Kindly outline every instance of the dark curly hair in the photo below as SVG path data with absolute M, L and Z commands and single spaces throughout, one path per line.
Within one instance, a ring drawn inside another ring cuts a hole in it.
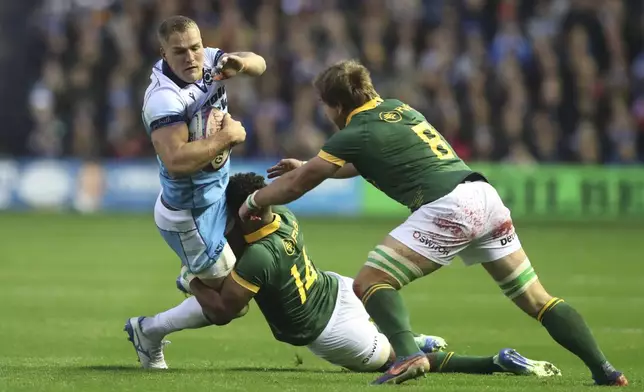
M 264 177 L 253 172 L 241 173 L 231 176 L 226 191 L 227 207 L 231 216 L 236 216 L 239 209 L 249 195 L 258 190 L 266 186 Z

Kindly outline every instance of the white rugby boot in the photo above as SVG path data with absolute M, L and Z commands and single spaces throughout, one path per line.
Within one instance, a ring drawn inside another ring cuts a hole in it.
M 168 367 L 165 361 L 163 352 L 164 346 L 171 342 L 162 339 L 158 340 L 152 339 L 145 335 L 142 330 L 141 323 L 145 317 L 133 317 L 127 320 L 124 330 L 128 335 L 128 339 L 133 345 L 142 367 L 146 369 L 167 369 Z

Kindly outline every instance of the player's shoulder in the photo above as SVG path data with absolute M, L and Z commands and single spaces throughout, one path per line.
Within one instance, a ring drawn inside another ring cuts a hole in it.
M 412 114 L 417 113 L 411 106 L 404 102 L 397 99 L 386 99 L 376 108 L 370 114 L 370 120 L 390 124 L 394 124 L 403 120 L 403 118 Z
M 277 205 L 279 206 L 275 206 L 271 207 L 273 212 L 278 215 L 280 216 L 282 223 L 288 225 L 292 225 L 292 222 L 297 222 L 297 219 L 293 212 L 287 207 L 282 205 Z
M 363 105 L 355 109 L 350 115 L 348 123 L 344 130 L 351 132 L 360 132 L 370 128 L 374 123 L 395 121 L 403 112 L 411 109 L 408 105 L 396 99 L 382 99 L 378 97 L 367 102 Z M 392 114 L 397 112 L 399 115 Z
M 173 91 L 175 94 L 179 94 L 181 88 L 169 77 L 164 73 L 163 60 L 158 60 L 154 65 L 151 70 L 150 83 L 147 89 L 147 95 L 154 93 L 157 94 L 161 92 L 164 94 L 168 94 Z
M 215 68 L 217 64 L 221 58 L 225 53 L 224 51 L 218 48 L 212 47 L 205 47 L 204 50 L 205 57 L 204 66 L 206 68 Z
M 159 104 L 170 102 L 174 103 L 179 102 L 183 105 L 187 104 L 181 95 L 181 88 L 169 78 L 165 75 L 160 67 L 159 62 L 153 68 L 150 80 L 150 84 L 147 89 L 144 98 L 144 104 L 148 102 L 152 102 Z
M 424 116 L 408 104 L 398 99 L 385 99 L 376 107 L 371 110 L 366 111 L 357 116 L 356 121 L 352 121 L 349 125 L 354 131 L 352 132 L 362 134 L 363 139 L 368 139 L 374 134 L 393 133 L 397 132 L 398 126 L 409 126 L 410 123 L 416 123 L 424 120 Z
M 151 92 L 145 97 L 143 107 L 143 117 L 149 122 L 163 118 L 175 116 L 180 117 L 185 120 L 187 104 L 180 94 L 177 93 L 170 88 L 161 88 Z
M 174 83 L 170 81 L 171 82 L 165 82 L 157 86 L 152 90 L 151 89 L 150 94 L 158 97 L 169 98 L 177 98 L 181 99 L 181 88 Z
M 237 264 L 241 267 L 246 267 L 252 266 L 254 270 L 261 266 L 265 266 L 273 264 L 275 259 L 275 251 L 271 243 L 264 238 L 261 239 L 261 240 L 248 244 Z
M 259 241 L 248 244 L 243 253 L 235 264 L 234 269 L 235 272 L 244 279 L 251 282 L 258 280 L 263 283 L 267 283 L 265 278 L 272 275 L 272 273 L 276 268 L 276 259 L 273 252 L 262 239 Z
M 392 98 L 387 98 L 389 99 L 384 99 L 382 103 L 377 108 L 380 112 L 392 110 L 402 111 L 409 110 L 414 110 L 408 104 L 398 99 Z
M 247 269 L 249 268 L 256 271 L 261 270 L 267 270 L 274 269 L 277 264 L 279 251 L 276 247 L 276 243 L 270 235 L 248 245 L 245 250 L 238 263 L 238 266 L 243 269 Z
M 289 238 L 298 240 L 297 239 L 300 234 L 299 223 L 297 216 L 289 209 L 285 206 L 272 206 L 273 212 L 279 216 L 281 221 L 280 230 L 278 230 L 276 234 L 281 237 Z
M 265 257 L 269 257 L 273 253 L 272 250 L 271 242 L 268 237 L 265 237 L 248 245 L 244 252 L 244 255 L 251 254 L 255 257 L 260 256 Z
M 263 227 L 254 233 L 247 235 L 247 241 L 251 241 L 248 248 L 254 247 L 258 253 L 267 252 L 279 258 L 283 250 L 283 239 L 290 238 L 294 228 L 298 227 L 297 221 L 294 215 L 287 207 L 281 206 L 272 206 L 273 217 L 273 221 L 269 224 Z
M 160 69 L 153 68 L 153 73 L 151 77 L 151 83 L 145 94 L 143 104 L 143 112 L 146 117 L 154 118 L 161 116 L 180 114 L 184 113 L 188 105 L 186 101 L 181 95 L 179 87 L 165 76 Z
M 156 103 L 173 102 L 178 101 L 185 105 L 186 103 L 184 99 L 182 98 L 179 87 L 173 84 L 161 84 L 155 86 L 149 90 L 145 97 L 146 102 L 152 101 Z
M 272 257 L 276 265 L 280 264 L 285 258 L 289 258 L 297 253 L 297 244 L 300 238 L 299 224 L 296 217 L 287 207 L 281 206 L 273 206 L 272 208 L 275 218 L 272 225 L 271 224 L 260 230 L 265 231 L 260 239 L 252 243 L 251 246 L 256 247 L 256 252 L 263 255 L 264 258 Z

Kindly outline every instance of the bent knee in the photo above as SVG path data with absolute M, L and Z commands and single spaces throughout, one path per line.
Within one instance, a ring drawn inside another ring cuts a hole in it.
M 398 289 L 402 286 L 399 281 L 383 270 L 375 268 L 369 265 L 364 265 L 353 282 L 352 287 L 354 293 L 358 298 L 362 299 L 365 293 L 372 287 L 376 285 L 386 285 Z
M 378 245 L 368 255 L 367 260 L 356 280 L 361 284 L 367 283 L 367 287 L 374 284 L 381 283 L 387 284 L 397 289 L 402 287 L 423 276 L 424 272 L 420 266 L 398 252 L 397 250 L 386 245 Z
M 352 289 L 355 295 L 360 299 L 361 299 L 363 295 L 366 290 L 367 286 L 365 286 L 363 282 L 362 282 L 357 279 L 355 279 L 352 285 Z
M 362 300 L 365 294 L 371 288 L 377 285 L 383 285 L 391 286 L 397 289 L 395 285 L 390 282 L 387 276 L 371 276 L 361 279 L 356 278 L 352 284 L 352 288 L 354 293 L 358 298 Z

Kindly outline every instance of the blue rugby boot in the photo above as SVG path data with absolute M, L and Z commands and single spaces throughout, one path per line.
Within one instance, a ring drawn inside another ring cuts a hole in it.
M 425 353 L 419 351 L 418 353 L 396 360 L 386 372 L 372 383 L 372 385 L 389 384 L 400 384 L 406 381 L 423 376 L 430 371 L 430 364 Z
M 447 348 L 448 344 L 442 337 L 427 335 L 420 334 L 414 338 L 417 345 L 418 345 L 422 352 L 426 353 L 430 353 L 443 351 Z
M 517 375 L 532 375 L 542 377 L 561 376 L 561 372 L 557 367 L 550 363 L 545 361 L 537 361 L 529 359 L 521 355 L 516 350 L 509 348 L 501 350 L 498 354 L 493 357 L 493 362 L 505 371 L 513 373 Z

